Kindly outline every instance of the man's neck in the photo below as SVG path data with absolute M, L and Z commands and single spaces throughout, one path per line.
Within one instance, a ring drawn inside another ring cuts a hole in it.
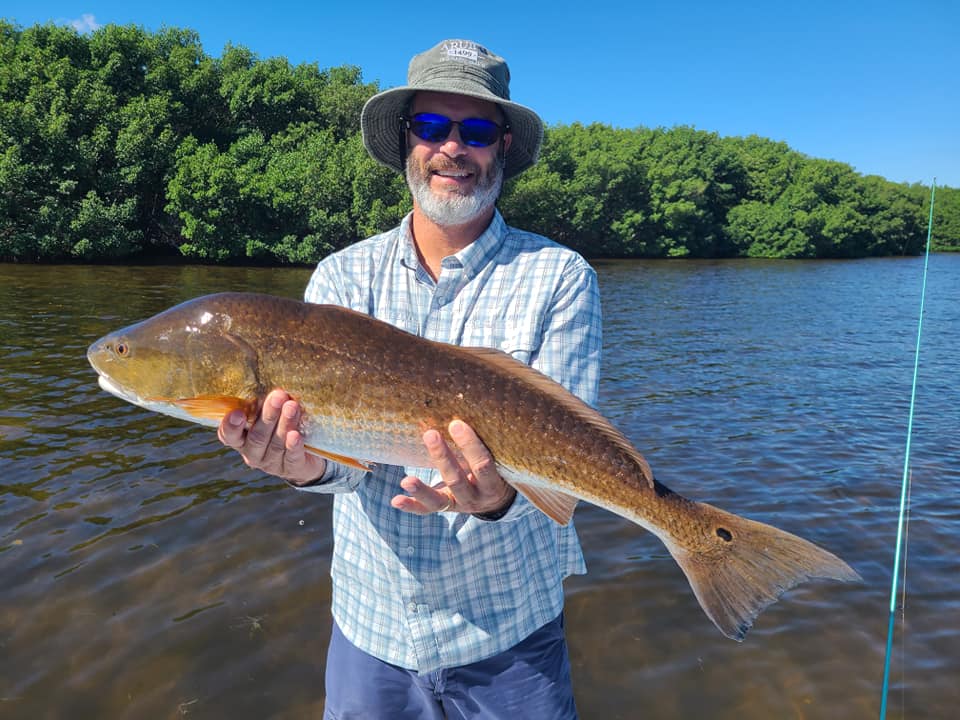
M 464 249 L 478 238 L 488 228 L 494 213 L 494 207 L 468 224 L 453 226 L 441 226 L 428 219 L 415 204 L 412 219 L 412 232 L 419 259 L 423 266 L 435 280 L 439 278 L 442 260 Z

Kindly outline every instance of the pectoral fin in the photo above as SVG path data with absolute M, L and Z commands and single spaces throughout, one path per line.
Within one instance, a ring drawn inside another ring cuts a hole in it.
M 364 471 L 369 471 L 373 468 L 371 464 L 362 462 L 354 458 L 333 453 L 309 446 L 304 445 L 304 449 L 311 453 L 353 468 Z
M 558 524 L 567 525 L 572 518 L 578 499 L 567 494 L 549 489 L 517 482 L 510 482 L 514 487 L 535 506 Z
M 256 416 L 256 400 L 246 400 L 238 397 L 210 395 L 202 395 L 196 397 L 176 399 L 169 402 L 181 409 L 187 414 L 199 420 L 218 422 L 228 413 L 239 409 L 251 420 Z

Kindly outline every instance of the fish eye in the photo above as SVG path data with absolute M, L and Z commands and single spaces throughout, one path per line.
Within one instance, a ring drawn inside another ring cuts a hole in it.
M 116 344 L 115 349 L 116 354 L 120 357 L 126 357 L 129 353 L 129 346 L 125 343 L 121 341 Z

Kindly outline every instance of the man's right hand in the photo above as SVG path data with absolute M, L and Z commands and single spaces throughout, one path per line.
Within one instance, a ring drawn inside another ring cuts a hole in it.
M 222 419 L 218 428 L 218 438 L 225 445 L 238 451 L 248 466 L 284 479 L 292 484 L 300 486 L 308 484 L 320 478 L 326 467 L 324 459 L 305 451 L 302 434 L 298 431 L 301 411 L 299 404 L 282 390 L 273 390 L 265 399 L 260 413 L 250 428 L 246 428 L 247 420 L 242 411 L 236 410 L 229 413 Z

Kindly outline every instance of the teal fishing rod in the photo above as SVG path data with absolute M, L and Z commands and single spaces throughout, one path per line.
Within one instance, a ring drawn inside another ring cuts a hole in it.
M 936 183 L 935 177 L 931 189 L 931 194 L 925 255 L 922 276 L 919 318 L 918 319 L 913 372 L 901 490 L 898 525 L 890 598 L 889 617 L 883 677 L 880 720 L 885 720 L 886 715 L 893 640 L 895 627 L 896 601 L 900 572 L 901 555 L 903 546 L 908 492 L 910 482 L 909 467 L 917 385 L 923 320 L 932 230 Z

